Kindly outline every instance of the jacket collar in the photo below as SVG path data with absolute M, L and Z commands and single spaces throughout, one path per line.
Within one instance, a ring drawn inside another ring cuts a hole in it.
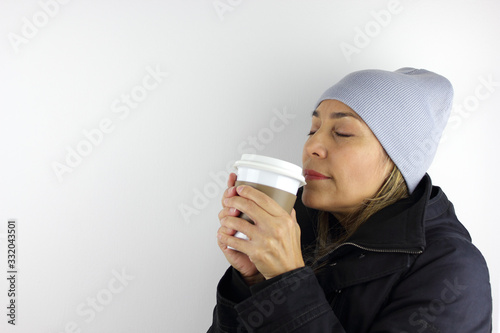
M 433 186 L 430 176 L 426 174 L 413 192 L 409 197 L 381 210 L 369 218 L 348 240 L 348 244 L 380 252 L 396 252 L 419 253 L 425 249 L 426 242 L 425 231 L 436 225 L 440 219 L 434 219 L 446 212 L 451 204 L 444 193 L 439 187 Z M 300 189 L 295 207 L 301 229 L 301 241 L 305 251 L 309 252 L 315 248 L 317 233 L 316 227 L 318 211 L 304 206 L 301 200 L 302 189 Z M 340 254 L 347 250 L 345 245 L 343 250 L 334 252 Z M 332 214 L 332 223 L 338 223 Z
M 379 250 L 386 250 L 406 252 L 421 252 L 425 247 L 425 232 L 424 225 L 426 214 L 427 205 L 429 201 L 432 190 L 432 185 L 430 177 L 426 174 L 412 194 L 409 197 L 399 201 L 379 211 L 373 215 L 357 229 L 355 233 L 346 241 L 368 249 Z
M 448 210 L 451 204 L 439 187 L 432 186 L 430 177 L 426 174 L 412 194 L 407 198 L 383 209 L 376 213 L 357 229 L 353 236 L 335 250 L 319 259 L 318 264 L 328 261 L 328 265 L 318 267 L 324 267 L 316 272 L 319 283 L 327 293 L 404 270 L 408 267 L 408 257 L 399 254 L 418 254 L 424 251 L 426 243 L 426 231 L 442 224 L 441 216 Z M 310 236 L 311 230 L 305 229 L 306 233 Z M 378 252 L 376 256 L 368 252 Z

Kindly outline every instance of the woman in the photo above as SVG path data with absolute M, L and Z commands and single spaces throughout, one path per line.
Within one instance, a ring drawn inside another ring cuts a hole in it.
M 231 265 L 219 283 L 211 332 L 491 332 L 491 292 L 487 267 L 482 255 L 474 246 L 467 231 L 457 219 L 453 206 L 439 187 L 433 186 L 427 173 L 451 109 L 453 90 L 448 79 L 426 70 L 403 68 L 396 71 L 366 70 L 352 73 L 330 88 L 322 95 L 312 115 L 312 127 L 303 150 L 303 167 L 307 185 L 299 191 L 294 211 L 289 215 L 266 195 L 249 186 L 234 187 L 236 176 L 231 174 L 222 200 L 223 208 L 219 214 L 218 245 Z M 249 241 L 233 237 L 237 230 L 247 234 Z M 256 223 L 251 224 L 238 217 L 242 211 Z

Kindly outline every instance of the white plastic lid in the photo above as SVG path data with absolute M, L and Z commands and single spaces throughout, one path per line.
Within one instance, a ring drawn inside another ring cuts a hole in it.
M 300 182 L 300 187 L 306 184 L 304 176 L 302 174 L 302 168 L 294 164 L 278 159 L 260 155 L 250 154 L 243 154 L 240 160 L 235 162 L 234 167 L 237 168 L 241 166 L 258 169 L 275 173 L 289 177 L 296 180 Z

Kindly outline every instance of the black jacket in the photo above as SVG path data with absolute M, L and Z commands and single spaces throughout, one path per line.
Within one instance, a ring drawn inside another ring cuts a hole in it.
M 207 332 L 323 332 L 390 332 L 399 333 L 410 332 L 473 333 L 492 332 L 492 304 L 488 270 L 484 258 L 472 243 L 468 232 L 456 217 L 453 206 L 439 187 L 432 186 L 430 178 L 426 175 L 412 195 L 378 212 L 362 225 L 349 240 L 323 259 L 327 261 L 325 267 L 317 274 L 308 266 L 291 271 L 248 288 L 237 271 L 229 268 L 219 283 L 217 290 L 217 304 L 214 310 L 212 327 Z M 295 207 L 302 234 L 302 243 L 304 251 L 315 241 L 315 211 L 305 207 L 298 196 Z

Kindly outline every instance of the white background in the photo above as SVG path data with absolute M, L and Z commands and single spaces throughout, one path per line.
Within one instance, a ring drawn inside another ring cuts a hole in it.
M 498 321 L 499 267 L 493 248 L 498 239 L 498 128 L 500 121 L 500 49 L 498 41 L 500 1 L 471 1 L 401 0 L 391 8 L 389 1 L 322 0 L 318 1 L 211 1 L 68 1 L 62 5 L 54 0 L 30 1 L 0 0 L 0 178 L 0 307 L 0 332 L 205 332 L 210 326 L 216 286 L 227 265 L 216 244 L 217 217 L 227 165 L 249 150 L 300 164 L 302 147 L 309 129 L 310 114 L 320 93 L 351 71 L 369 68 L 393 70 L 406 66 L 429 69 L 448 77 L 455 87 L 455 110 L 430 172 L 433 182 L 444 189 L 489 265 L 494 296 L 495 326 Z M 17 315 L 15 328 L 7 324 L 6 237 L 8 219 L 17 219 L 18 253 Z M 66 165 L 68 150 L 79 148 L 87 155 L 58 178 L 53 164 Z M 125 117 L 123 95 L 135 94 L 136 102 Z M 94 130 L 106 118 L 113 130 L 100 136 Z M 389 7 L 395 11 L 380 24 L 374 18 Z M 158 82 L 147 77 L 149 69 L 161 72 Z M 344 54 L 340 45 L 357 47 L 356 53 Z M 83 131 L 96 134 L 90 147 Z M 151 90 L 141 88 L 144 77 Z M 114 275 L 126 274 L 122 283 Z M 281 123 L 277 114 L 289 117 Z M 359 36 L 367 29 L 368 39 Z

